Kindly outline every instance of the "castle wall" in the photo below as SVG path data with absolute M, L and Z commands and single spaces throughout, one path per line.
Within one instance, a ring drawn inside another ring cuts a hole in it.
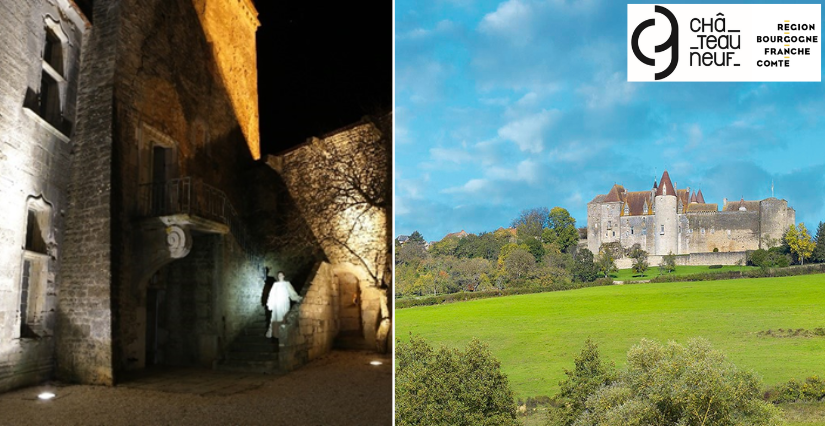
M 787 201 L 773 198 L 760 201 L 760 234 L 763 239 L 769 238 L 774 239 L 781 240 L 792 224 L 795 224 L 795 211 L 787 206 Z M 759 247 L 766 248 L 761 246 L 762 240 Z
M 588 206 L 588 229 L 591 233 L 588 237 L 588 247 L 594 254 L 598 254 L 601 245 L 612 242 L 621 241 L 622 235 L 620 216 L 621 203 L 617 202 L 609 203 L 595 203 Z M 591 216 L 591 205 L 594 207 Z M 592 239 L 590 235 L 597 237 Z
M 147 270 L 140 260 L 147 256 L 143 229 L 135 223 L 150 183 L 186 177 L 223 191 L 232 207 L 221 209 L 224 215 L 233 207 L 241 220 L 256 203 L 245 196 L 249 188 L 267 182 L 245 182 L 246 172 L 255 168 L 252 146 L 257 147 L 257 110 L 255 114 L 254 140 L 247 140 L 249 111 L 240 116 L 229 90 L 233 84 L 216 64 L 216 49 L 234 58 L 239 80 L 255 70 L 254 32 L 257 26 L 235 25 L 235 9 L 245 12 L 248 4 L 223 1 L 205 7 L 203 2 L 152 0 L 123 0 L 124 14 L 119 28 L 120 46 L 117 62 L 115 108 L 116 190 L 117 208 L 113 213 L 122 225 L 116 233 L 118 266 L 113 291 L 116 295 L 115 371 L 144 367 L 147 321 L 145 317 L 148 282 L 156 270 Z M 210 365 L 246 324 L 259 314 L 263 272 L 262 257 L 253 252 L 255 236 L 235 226 L 221 229 L 206 229 L 219 234 L 195 236 L 191 253 L 160 268 L 168 278 L 166 334 L 179 337 L 177 344 L 169 342 L 160 361 L 165 363 Z M 225 14 L 224 30 L 207 34 L 206 24 L 216 19 L 221 9 Z M 158 173 L 157 149 L 167 151 L 165 167 Z M 233 43 L 217 43 L 232 38 L 237 42 L 249 42 L 244 50 L 232 51 Z
M 325 261 L 316 266 L 311 276 L 309 283 L 301 293 L 304 298 L 303 302 L 299 305 L 294 306 L 287 316 L 285 324 L 281 326 L 280 336 L 279 361 L 281 368 L 287 371 L 293 370 L 331 351 L 336 337 L 340 328 L 339 309 L 339 285 L 332 266 Z
M 4 203 L 0 213 L 0 392 L 14 388 L 41 382 L 53 375 L 57 294 L 61 281 L 60 272 L 65 255 L 65 226 L 64 213 L 67 209 L 73 132 L 66 129 L 57 130 L 39 115 L 37 106 L 27 102 L 41 90 L 42 54 L 46 39 L 47 17 L 54 17 L 62 23 L 61 35 L 66 38 L 63 46 L 62 73 L 67 79 L 62 115 L 69 122 L 75 122 L 76 98 L 81 50 L 88 41 L 85 25 L 66 1 L 50 2 L 44 1 L 4 2 L 0 5 L 0 37 L 5 45 L 0 50 L 0 177 L 0 199 Z M 32 251 L 24 249 L 30 231 L 45 243 Z M 30 209 L 35 211 L 41 230 L 27 229 Z M 27 314 L 23 318 L 23 304 Z
M 113 208 L 112 185 L 113 151 L 112 136 L 114 63 L 117 52 L 117 30 L 120 20 L 120 8 L 116 0 L 95 0 L 94 5 L 94 26 L 83 46 L 77 104 L 78 110 L 72 143 L 72 169 L 69 186 L 69 205 L 66 210 L 66 227 L 58 298 L 56 344 L 57 377 L 63 380 L 95 384 L 112 384 L 114 379 L 112 368 L 112 319 L 111 310 L 113 302 L 111 291 L 113 268 L 117 261 L 112 257 L 113 233 L 116 226 L 111 214 Z
M 680 255 L 676 256 L 676 266 L 695 266 L 718 265 L 737 265 L 739 261 L 744 262 L 746 259 L 746 252 L 729 252 L 693 253 Z M 664 256 L 658 255 L 649 255 L 647 259 L 649 268 L 656 268 L 662 263 Z M 616 259 L 616 266 L 620 269 L 628 269 L 632 267 L 634 260 L 629 258 Z
M 655 223 L 654 216 L 648 215 L 642 216 L 624 216 L 620 219 L 621 227 L 621 243 L 623 247 L 629 248 L 638 243 L 642 249 L 650 253 L 654 250 L 654 244 L 653 231 Z
M 713 252 L 714 248 L 721 252 L 732 252 L 757 249 L 759 245 L 759 212 L 741 211 L 729 212 L 697 213 L 687 214 L 689 222 L 689 248 L 692 253 Z

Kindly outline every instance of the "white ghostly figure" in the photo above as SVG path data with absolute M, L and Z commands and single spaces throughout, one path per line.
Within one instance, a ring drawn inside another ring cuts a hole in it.
M 277 330 L 290 308 L 290 299 L 299 303 L 304 299 L 295 291 L 290 282 L 284 280 L 285 276 L 283 272 L 279 270 L 278 275 L 278 279 L 273 285 L 270 291 L 267 301 L 267 306 L 272 312 L 272 317 L 270 325 L 266 335 L 267 338 L 273 337 L 273 333 L 277 338 Z

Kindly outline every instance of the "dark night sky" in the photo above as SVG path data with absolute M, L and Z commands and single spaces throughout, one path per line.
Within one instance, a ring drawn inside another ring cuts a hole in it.
M 258 64 L 258 75 L 262 153 L 276 153 L 305 141 L 308 137 L 321 135 L 356 121 L 365 115 L 390 110 L 392 105 L 392 0 L 351 2 L 284 2 L 272 0 L 255 0 L 261 24 L 257 34 Z

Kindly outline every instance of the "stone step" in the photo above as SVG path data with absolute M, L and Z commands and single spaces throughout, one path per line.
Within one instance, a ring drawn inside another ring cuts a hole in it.
M 238 372 L 258 373 L 277 374 L 284 374 L 279 368 L 279 364 L 277 360 L 268 360 L 264 361 L 256 360 L 235 360 L 229 359 L 218 363 L 215 366 L 215 370 Z
M 261 361 L 273 361 L 277 362 L 278 358 L 278 352 L 232 352 L 227 355 L 227 360 L 238 360 Z
M 235 352 L 277 352 L 277 343 L 272 343 L 269 339 L 265 339 L 265 340 L 258 342 L 242 344 L 239 344 L 239 342 L 234 342 L 229 346 L 228 350 L 230 353 Z

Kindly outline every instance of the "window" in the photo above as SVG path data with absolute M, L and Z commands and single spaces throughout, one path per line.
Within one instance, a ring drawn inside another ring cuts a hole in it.
M 20 286 L 19 310 L 20 314 L 20 338 L 27 338 L 37 337 L 49 333 L 47 317 L 50 317 L 46 299 L 49 264 L 52 254 L 54 243 L 51 227 L 51 206 L 40 197 L 29 198 L 26 220 L 26 232 L 23 249 Z
M 646 228 L 642 228 L 642 235 L 646 235 Z
M 38 90 L 29 87 L 27 92 L 24 107 L 53 128 L 52 133 L 59 133 L 58 137 L 68 142 L 67 136 L 71 131 L 71 123 L 64 115 L 66 104 L 65 96 L 67 89 L 66 56 L 68 45 L 68 38 L 63 31 L 60 22 L 47 15 L 44 20 L 45 28 L 45 38 L 43 45 L 40 66 L 41 71 L 40 86 Z
M 664 235 L 664 225 L 661 225 L 660 235 Z
M 630 233 L 632 235 L 634 234 L 634 230 L 631 226 Z

